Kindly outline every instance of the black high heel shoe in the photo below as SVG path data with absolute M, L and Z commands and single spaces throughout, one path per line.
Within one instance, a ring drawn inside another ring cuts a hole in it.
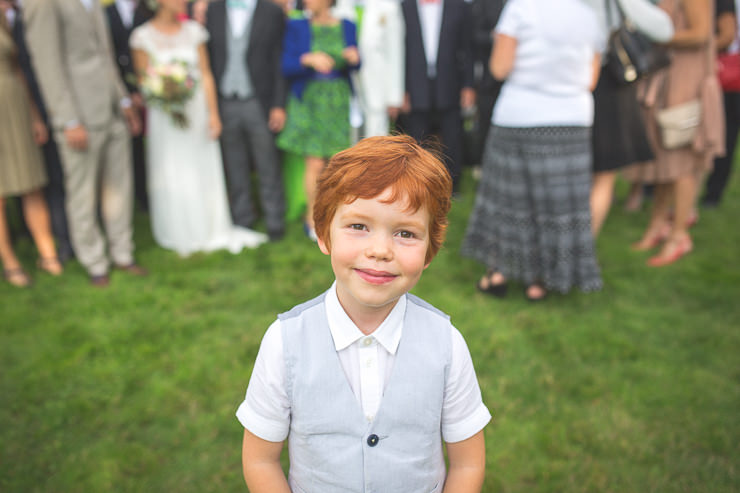
M 480 292 L 491 295 L 498 298 L 502 298 L 506 296 L 508 286 L 506 280 L 500 283 L 494 284 L 491 279 L 495 274 L 500 272 L 493 270 L 488 270 L 485 277 L 478 281 L 476 287 Z M 484 279 L 487 284 L 486 286 L 483 285 Z

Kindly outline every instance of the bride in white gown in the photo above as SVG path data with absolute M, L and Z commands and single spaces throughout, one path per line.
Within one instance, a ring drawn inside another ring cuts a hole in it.
M 151 104 L 148 109 L 147 167 L 151 225 L 155 242 L 184 256 L 194 252 L 226 249 L 237 254 L 243 247 L 256 247 L 268 240 L 265 234 L 233 225 L 229 210 L 220 148 L 217 140 L 221 130 L 215 90 L 205 45 L 209 33 L 199 24 L 191 20 L 179 21 L 177 16 L 185 10 L 185 0 L 157 0 L 158 8 L 153 19 L 134 30 L 130 39 L 134 64 L 137 73 L 143 74 L 151 64 L 159 64 L 177 61 L 186 63 L 197 84 L 193 97 L 186 103 L 185 114 L 189 123 L 186 129 L 175 125 L 170 114 Z

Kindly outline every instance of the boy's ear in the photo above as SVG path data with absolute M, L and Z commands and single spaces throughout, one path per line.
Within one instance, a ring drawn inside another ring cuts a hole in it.
M 322 238 L 317 238 L 317 243 L 322 253 L 326 255 L 330 255 L 330 250 L 325 243 Z

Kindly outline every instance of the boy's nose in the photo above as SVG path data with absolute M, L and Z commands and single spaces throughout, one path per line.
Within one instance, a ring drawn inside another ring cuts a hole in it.
M 392 236 L 380 233 L 375 233 L 369 240 L 366 251 L 366 255 L 371 258 L 374 258 L 378 260 L 389 260 L 392 256 Z

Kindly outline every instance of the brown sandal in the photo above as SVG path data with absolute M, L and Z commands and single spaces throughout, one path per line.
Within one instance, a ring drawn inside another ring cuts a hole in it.
M 11 269 L 7 269 L 3 270 L 3 276 L 8 283 L 16 287 L 27 287 L 31 285 L 31 279 L 21 267 Z
M 63 266 L 60 261 L 57 257 L 51 257 L 47 258 L 39 258 L 37 261 L 37 267 L 43 270 L 49 274 L 53 276 L 60 276 L 63 272 Z

